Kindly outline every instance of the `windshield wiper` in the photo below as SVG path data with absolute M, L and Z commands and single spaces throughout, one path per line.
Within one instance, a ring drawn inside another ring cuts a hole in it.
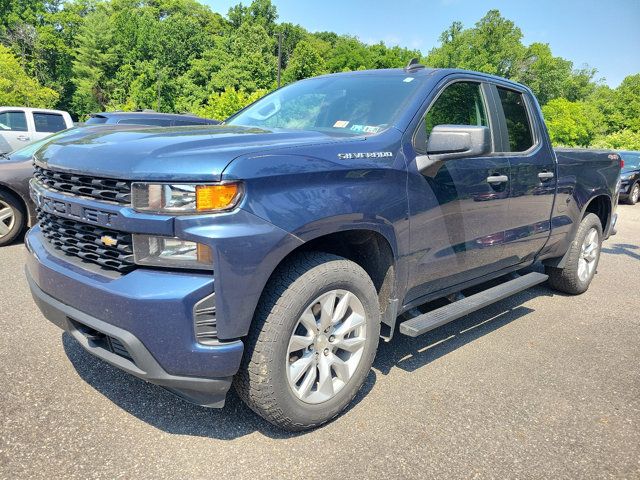
M 9 154 L 5 153 L 0 153 L 0 158 L 6 159 L 10 159 L 10 158 Z

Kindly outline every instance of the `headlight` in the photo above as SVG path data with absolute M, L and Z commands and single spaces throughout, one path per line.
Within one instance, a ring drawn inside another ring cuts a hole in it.
M 135 210 L 156 213 L 181 214 L 188 214 L 225 211 L 234 208 L 242 196 L 241 186 L 238 182 L 211 184 L 175 184 L 143 183 L 135 182 L 132 186 L 132 205 Z
M 133 239 L 134 262 L 139 265 L 153 266 L 171 268 L 196 269 L 213 270 L 213 265 L 211 249 L 206 245 L 194 242 L 182 240 L 177 238 L 134 234 Z

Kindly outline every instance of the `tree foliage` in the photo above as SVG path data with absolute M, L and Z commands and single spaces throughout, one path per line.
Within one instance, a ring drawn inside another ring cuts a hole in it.
M 37 80 L 29 76 L 21 66 L 17 57 L 7 48 L 2 45 L 0 45 L 0 92 L 0 105 L 15 105 L 34 106 L 51 107 L 55 105 L 58 99 L 58 94 L 53 90 L 49 88 L 41 86 Z
M 278 21 L 278 12 L 271 0 L 254 0 L 247 4 L 237 3 L 223 17 L 196 0 L 0 0 L 0 45 L 4 45 L 0 84 L 14 95 L 1 102 L 60 107 L 69 111 L 77 118 L 94 111 L 120 109 L 128 110 L 149 108 L 171 112 L 191 112 L 223 118 L 276 86 L 277 70 L 277 34 L 282 36 L 282 81 L 286 83 L 321 74 L 353 70 L 402 67 L 412 58 L 423 57 L 420 51 L 380 43 L 369 45 L 352 36 L 326 32 L 309 32 L 303 26 Z M 597 71 L 587 66 L 575 67 L 571 61 L 554 55 L 549 45 L 544 43 L 522 44 L 523 33 L 514 22 L 502 16 L 498 10 L 491 10 L 470 28 L 456 21 L 441 34 L 439 43 L 421 60 L 428 66 L 472 69 L 506 77 L 528 85 L 545 108 L 552 139 L 566 145 L 587 145 L 591 142 L 632 142 L 640 128 L 640 74 L 627 77 L 619 88 L 611 89 L 596 79 Z
M 597 135 L 599 127 L 602 123 L 600 118 L 601 114 L 593 105 L 585 102 L 572 102 L 564 98 L 557 98 L 548 102 L 542 109 L 552 142 L 557 145 L 572 146 L 589 146 Z

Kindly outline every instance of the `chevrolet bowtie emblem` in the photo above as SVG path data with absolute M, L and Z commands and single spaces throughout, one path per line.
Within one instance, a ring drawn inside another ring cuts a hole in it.
M 100 237 L 100 240 L 104 246 L 113 246 L 117 245 L 118 241 L 118 240 L 108 235 L 104 235 Z

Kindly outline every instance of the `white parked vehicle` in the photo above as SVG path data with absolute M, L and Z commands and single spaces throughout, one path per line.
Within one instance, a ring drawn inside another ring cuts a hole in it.
M 0 153 L 7 153 L 25 146 L 31 143 L 44 138 L 56 132 L 72 127 L 74 122 L 66 111 L 23 107 L 0 106 Z

